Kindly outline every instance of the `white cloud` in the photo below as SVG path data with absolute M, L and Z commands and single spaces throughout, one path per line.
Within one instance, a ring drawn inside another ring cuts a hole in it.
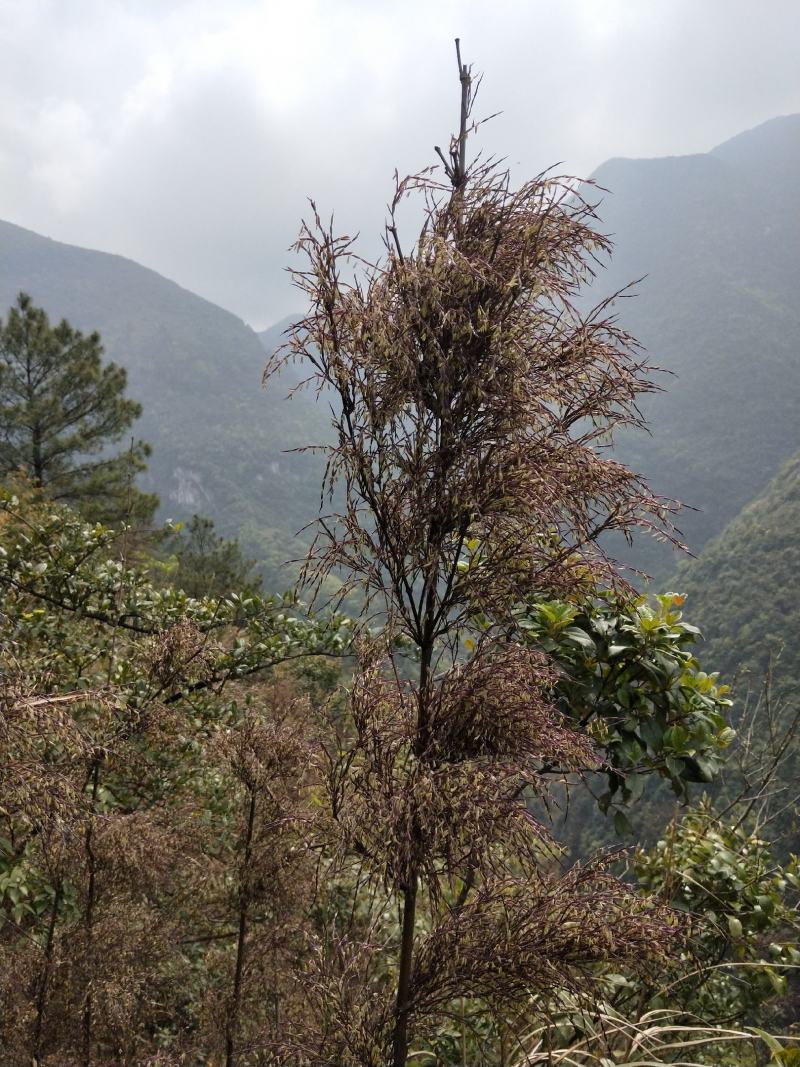
M 39 185 L 55 210 L 62 214 L 81 206 L 86 187 L 90 186 L 102 168 L 106 149 L 97 138 L 91 119 L 84 108 L 74 100 L 47 98 L 32 121 L 29 133 L 29 143 L 32 157 L 31 178 Z
M 0 95 L 0 212 L 6 218 L 59 238 L 130 255 L 258 323 L 279 317 L 294 305 L 282 267 L 309 194 L 351 231 L 378 232 L 394 169 L 418 169 L 432 161 L 432 146 L 445 140 L 454 122 L 457 94 L 452 37 L 461 34 L 465 56 L 486 73 L 478 112 L 504 111 L 485 131 L 485 146 L 506 156 L 520 178 L 561 159 L 572 172 L 585 173 L 611 154 L 650 155 L 700 151 L 775 114 L 800 110 L 794 47 L 800 33 L 800 9 L 795 0 L 771 0 L 766 17 L 744 0 L 548 0 L 442 1 L 331 0 L 69 0 L 0 0 Z

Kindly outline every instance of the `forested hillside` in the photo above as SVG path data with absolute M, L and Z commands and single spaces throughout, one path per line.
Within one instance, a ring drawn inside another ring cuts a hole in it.
M 289 449 L 318 439 L 323 425 L 310 394 L 284 400 L 289 387 L 279 380 L 264 391 L 260 384 L 265 358 L 258 336 L 236 317 L 130 260 L 56 242 L 0 221 L 0 305 L 4 313 L 23 289 L 56 320 L 63 315 L 78 329 L 100 331 L 107 357 L 124 366 L 129 374 L 128 395 L 141 402 L 144 410 L 134 432 L 154 446 L 144 487 L 161 495 L 161 517 L 186 518 L 197 511 L 212 516 L 221 533 L 238 536 L 247 553 L 263 561 L 269 586 L 285 586 L 291 579 L 275 567 L 298 553 L 291 536 L 317 511 L 320 463 L 312 457 L 285 453 Z
M 753 684 L 760 686 L 768 667 L 772 669 L 776 691 L 780 694 L 795 694 L 800 676 L 800 653 L 797 646 L 797 635 L 800 630 L 800 602 L 798 598 L 798 575 L 800 571 L 800 453 L 796 453 L 780 470 L 763 492 L 739 514 L 718 537 L 709 542 L 698 559 L 682 565 L 675 580 L 677 586 L 688 593 L 691 617 L 700 624 L 707 638 L 704 660 L 729 678 L 739 675 L 741 691 Z
M 679 523 L 694 553 L 760 492 L 782 463 L 800 446 L 800 310 L 796 296 L 800 282 L 800 217 L 795 206 L 800 173 L 800 115 L 771 120 L 702 155 L 646 160 L 611 159 L 595 172 L 597 182 L 609 190 L 600 208 L 605 230 L 613 235 L 616 254 L 594 288 L 605 292 L 641 277 L 636 298 L 616 305 L 622 322 L 645 346 L 652 362 L 675 375 L 662 377 L 663 394 L 644 398 L 642 406 L 651 434 L 630 436 L 619 444 L 619 455 L 634 468 L 644 471 L 656 490 L 700 510 L 683 514 Z M 653 542 L 640 545 L 635 558 L 663 582 L 678 562 Z

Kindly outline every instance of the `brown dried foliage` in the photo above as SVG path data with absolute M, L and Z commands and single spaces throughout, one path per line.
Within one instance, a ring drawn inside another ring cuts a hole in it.
M 423 944 L 416 959 L 413 985 L 417 1014 L 429 1020 L 459 995 L 476 996 L 488 1000 L 545 996 L 556 990 L 588 991 L 594 979 L 593 966 L 612 960 L 631 971 L 647 971 L 667 961 L 667 947 L 681 940 L 674 916 L 661 906 L 642 901 L 604 870 L 602 864 L 574 867 L 558 879 L 547 878 L 531 868 L 515 878 L 486 879 L 465 907 L 451 910 Z
M 319 579 L 337 567 L 399 617 L 401 628 L 420 645 L 425 638 L 425 596 L 433 597 L 436 637 L 477 609 L 497 617 L 513 600 L 529 595 L 574 595 L 594 583 L 618 579 L 597 543 L 603 532 L 643 527 L 667 537 L 669 502 L 655 498 L 640 478 L 607 455 L 608 436 L 620 426 L 641 425 L 636 398 L 654 388 L 637 345 L 608 312 L 613 297 L 584 315 L 573 302 L 609 242 L 592 227 L 595 212 L 566 179 L 538 178 L 512 191 L 507 174 L 490 164 L 474 166 L 465 187 L 451 195 L 428 173 L 398 183 L 392 213 L 410 192 L 423 192 L 426 218 L 413 250 L 405 253 L 388 240 L 384 263 L 364 266 L 354 281 L 344 281 L 354 254 L 352 239 L 335 236 L 315 211 L 315 226 L 304 228 L 297 246 L 310 264 L 294 276 L 313 306 L 269 371 L 295 355 L 309 362 L 317 385 L 331 387 L 341 405 L 328 470 L 328 487 L 343 481 L 348 505 L 343 513 L 322 520 L 309 575 Z M 457 565 L 472 537 L 483 545 L 482 565 L 462 572 Z
M 0 1062 L 69 1065 L 146 1064 L 166 1042 L 165 1062 L 182 1063 L 213 1055 L 230 1064 L 261 1062 L 282 1024 L 300 1011 L 299 987 L 294 979 L 306 951 L 304 908 L 313 878 L 313 860 L 308 848 L 307 801 L 313 765 L 302 730 L 309 708 L 291 682 L 251 686 L 241 707 L 227 701 L 205 721 L 187 722 L 187 705 L 124 707 L 111 684 L 96 692 L 41 693 L 46 680 L 7 676 L 0 704 L 1 781 L 0 820 L 4 867 L 24 870 L 25 907 L 16 915 L 6 893 L 0 901 Z M 177 626 L 142 650 L 142 675 L 184 682 L 203 667 L 196 633 Z
M 563 772 L 593 766 L 597 759 L 590 741 L 567 726 L 545 698 L 553 674 L 541 655 L 511 644 L 451 668 L 430 690 L 425 748 L 418 749 L 418 688 L 385 673 L 376 649 L 365 651 L 350 693 L 354 737 L 330 759 L 327 777 L 331 808 L 343 847 L 367 858 L 388 889 L 402 889 L 417 870 L 436 900 L 441 896 L 440 881 L 470 867 L 488 870 L 511 848 L 525 851 L 533 832 L 537 847 L 549 836 L 528 812 L 526 790 L 542 790 L 542 768 L 558 766 Z
M 270 714 L 247 716 L 232 729 L 219 734 L 216 745 L 219 760 L 229 767 L 241 798 L 234 873 L 227 887 L 236 921 L 235 951 L 229 959 L 229 994 L 224 998 L 213 995 L 204 1007 L 206 1016 L 202 1043 L 209 1051 L 218 1045 L 227 1065 L 276 1043 L 281 1030 L 298 1010 L 297 991 L 293 977 L 305 952 L 303 906 L 308 898 L 304 890 L 313 880 L 313 867 L 308 848 L 308 793 L 314 771 L 308 740 L 301 727 L 309 718 L 309 704 L 287 681 L 270 686 L 260 697 Z

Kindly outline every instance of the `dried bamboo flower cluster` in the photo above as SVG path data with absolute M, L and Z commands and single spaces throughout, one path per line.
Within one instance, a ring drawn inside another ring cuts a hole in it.
M 681 934 L 669 913 L 635 902 L 631 892 L 597 866 L 560 874 L 545 857 L 547 834 L 528 811 L 527 797 L 547 792 L 547 774 L 597 767 L 601 758 L 583 729 L 567 723 L 550 703 L 554 670 L 544 657 L 514 644 L 513 607 L 524 599 L 558 597 L 579 603 L 601 588 L 627 589 L 599 541 L 604 534 L 641 528 L 671 539 L 671 502 L 656 499 L 641 478 L 610 457 L 607 448 L 616 428 L 641 424 L 636 398 L 654 388 L 636 342 L 614 321 L 609 299 L 585 314 L 576 300 L 610 242 L 596 231 L 594 209 L 572 182 L 541 176 L 513 190 L 508 174 L 493 162 L 465 164 L 474 83 L 459 54 L 462 123 L 445 162 L 445 185 L 430 171 L 396 182 L 382 263 L 360 262 L 352 239 L 323 224 L 316 206 L 296 245 L 308 263 L 294 278 L 312 307 L 266 372 L 297 356 L 308 362 L 315 386 L 333 400 L 335 443 L 330 447 L 325 487 L 332 503 L 339 485 L 345 502 L 341 511 L 321 518 L 304 577 L 318 589 L 331 574 L 360 591 L 383 627 L 383 646 L 365 639 L 349 698 L 349 728 L 341 728 L 327 766 L 333 885 L 352 881 L 350 918 L 335 907 L 316 952 L 316 978 L 309 976 L 321 1023 L 293 1048 L 308 1064 L 405 1067 L 414 1044 L 464 996 L 490 1019 L 553 986 L 587 990 L 595 967 L 610 960 L 641 968 L 662 960 Z M 398 208 L 409 195 L 421 198 L 424 220 L 412 248 L 404 248 L 397 225 Z M 397 640 L 413 649 L 413 665 L 401 664 Z
M 595 766 L 599 758 L 589 738 L 568 727 L 545 697 L 554 675 L 540 654 L 510 643 L 501 649 L 452 668 L 431 687 L 428 726 L 423 748 L 418 733 L 419 692 L 413 682 L 388 677 L 375 649 L 365 652 L 350 693 L 354 735 L 339 758 L 331 760 L 328 776 L 330 803 L 344 846 L 380 865 L 386 887 L 402 888 L 416 869 L 438 900 L 442 873 L 477 867 L 489 870 L 512 839 L 523 850 L 533 831 L 540 844 L 548 839 L 547 831 L 532 818 L 524 796 L 527 787 L 542 789 L 542 768 L 558 767 L 563 773 Z
M 460 995 L 492 999 L 544 995 L 555 989 L 585 990 L 592 985 L 592 966 L 612 958 L 620 965 L 636 971 L 666 962 L 665 946 L 675 939 L 675 920 L 665 907 L 647 903 L 625 889 L 599 865 L 573 868 L 556 881 L 528 871 L 525 878 L 487 879 L 463 908 L 451 911 L 421 948 L 415 969 L 415 992 L 421 1011 L 430 1016 Z
M 641 425 L 636 398 L 654 388 L 635 341 L 609 316 L 610 299 L 584 314 L 573 303 L 608 241 L 593 229 L 594 211 L 566 179 L 538 178 L 513 192 L 507 175 L 491 164 L 475 167 L 464 185 L 447 197 L 442 186 L 427 174 L 399 182 L 391 211 L 411 192 L 422 192 L 426 202 L 425 222 L 414 249 L 405 254 L 388 241 L 385 262 L 362 269 L 363 277 L 344 281 L 354 250 L 351 238 L 338 237 L 315 216 L 315 227 L 305 227 L 297 247 L 309 260 L 309 268 L 294 275 L 313 306 L 269 371 L 295 355 L 307 360 L 319 385 L 330 387 L 340 403 L 327 483 L 344 482 L 347 504 L 343 513 L 321 521 L 315 577 L 338 567 L 398 616 L 401 627 L 418 645 L 424 641 L 422 589 L 433 601 L 436 637 L 477 610 L 496 616 L 512 601 L 531 595 L 568 596 L 618 577 L 598 546 L 600 535 L 613 529 L 628 534 L 638 525 L 667 537 L 669 502 L 656 499 L 640 478 L 607 455 L 610 434 L 620 426 Z M 474 566 L 463 567 L 471 541 L 481 546 Z

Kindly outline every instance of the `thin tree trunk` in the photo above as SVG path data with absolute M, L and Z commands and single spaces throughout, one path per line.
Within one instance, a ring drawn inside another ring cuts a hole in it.
M 88 875 L 87 896 L 85 916 L 86 950 L 87 960 L 90 960 L 93 939 L 92 935 L 96 890 L 96 859 L 93 849 L 93 821 L 99 784 L 100 759 L 95 759 L 91 773 L 91 786 L 90 819 L 86 831 L 85 846 Z M 87 972 L 82 1019 L 82 1067 L 91 1067 L 91 1052 L 93 1017 L 93 1000 L 91 990 L 92 975 Z
M 411 1005 L 410 999 L 414 952 L 416 908 L 418 887 L 418 875 L 416 866 L 412 864 L 403 893 L 403 913 L 395 1017 L 392 1045 L 392 1067 L 405 1067 L 409 1045 L 408 1034 Z M 428 691 L 433 654 L 433 641 L 429 635 L 421 647 L 419 676 L 417 733 L 415 750 L 417 757 L 424 751 L 428 740 Z M 426 598 L 427 634 L 432 633 L 433 598 L 430 587 Z
M 44 467 L 42 453 L 42 427 L 36 419 L 31 427 L 31 469 L 33 484 L 38 488 L 42 488 L 44 484 Z M 27 400 L 30 407 L 34 408 L 36 397 L 36 390 L 33 383 L 33 359 L 31 351 L 31 343 L 26 331 L 26 386 Z
M 467 1067 L 467 1042 L 466 1019 L 465 1000 L 463 995 L 460 1000 L 461 1022 L 461 1033 L 460 1037 L 461 1043 L 461 1067 Z
M 252 854 L 252 846 L 256 809 L 256 791 L 254 786 L 250 791 L 250 799 L 245 841 L 244 864 L 240 886 L 237 946 L 233 987 L 229 1010 L 227 1014 L 225 1042 L 226 1052 L 225 1067 L 234 1067 L 235 1057 L 235 1041 L 238 1025 L 242 980 L 246 949 L 248 911 L 249 907 L 249 893 L 247 885 Z
M 396 1010 L 396 1017 L 393 1038 L 393 1052 L 392 1061 L 393 1067 L 405 1067 L 408 1054 L 408 1026 L 410 1010 L 410 995 L 413 958 L 417 889 L 417 877 L 415 871 L 404 891 L 403 904 L 403 916 Z
M 63 881 L 60 877 L 56 883 L 50 914 L 44 952 L 44 957 L 41 981 L 36 1003 L 36 1016 L 33 1039 L 33 1064 L 37 1067 L 41 1059 L 41 1046 L 42 1032 L 51 970 L 57 918 L 63 895 Z
M 34 426 L 32 434 L 32 465 L 33 483 L 35 487 L 40 488 L 44 486 L 44 467 L 42 451 L 41 431 L 38 424 Z
M 461 102 L 458 144 L 458 169 L 453 183 L 457 189 L 462 186 L 466 179 L 466 148 L 471 86 L 471 78 L 469 68 L 461 62 L 460 41 L 457 37 L 455 41 L 461 88 Z

